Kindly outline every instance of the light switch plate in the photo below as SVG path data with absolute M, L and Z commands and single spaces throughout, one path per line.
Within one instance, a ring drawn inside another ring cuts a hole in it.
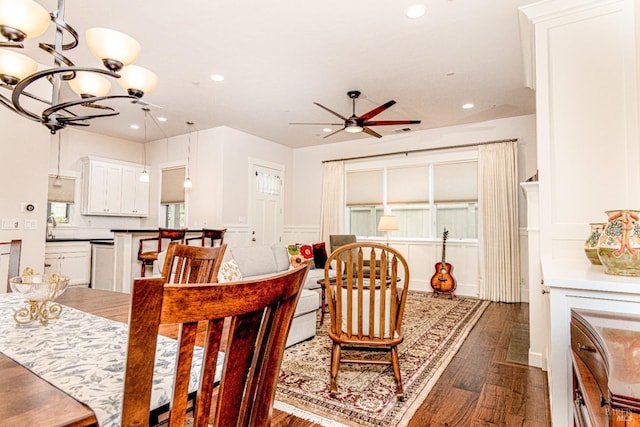
M 13 218 L 13 219 L 9 218 L 6 218 L 2 219 L 2 229 L 9 230 L 18 230 L 22 228 L 22 220 Z
M 37 220 L 33 219 L 24 219 L 24 230 L 33 230 L 37 229 Z

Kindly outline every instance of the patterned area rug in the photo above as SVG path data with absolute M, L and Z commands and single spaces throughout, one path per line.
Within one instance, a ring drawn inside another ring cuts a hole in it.
M 488 301 L 459 297 L 453 300 L 441 297 L 432 298 L 430 293 L 411 291 L 407 299 L 403 324 L 404 341 L 399 347 L 400 366 L 406 398 L 404 402 L 398 402 L 395 395 L 395 382 L 391 366 L 381 365 L 341 364 L 338 374 L 338 396 L 333 398 L 329 396 L 330 356 L 331 342 L 327 331 L 330 320 L 326 317 L 323 325 L 318 325 L 317 336 L 312 339 L 286 349 L 277 388 L 275 408 L 325 426 L 401 426 L 406 425 L 459 348 L 466 337 L 488 305 Z M 366 352 L 374 357 L 388 358 L 388 352 Z

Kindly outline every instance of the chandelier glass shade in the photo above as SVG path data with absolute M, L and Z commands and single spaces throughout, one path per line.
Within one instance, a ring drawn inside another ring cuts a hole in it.
M 107 28 L 92 28 L 86 31 L 86 38 L 89 49 L 102 63 L 105 68 L 77 66 L 63 55 L 64 51 L 76 48 L 79 39 L 77 32 L 64 21 L 65 0 L 58 0 L 58 9 L 49 14 L 42 6 L 33 0 L 0 0 L 0 33 L 7 41 L 0 41 L 0 63 L 0 88 L 10 92 L 10 95 L 0 90 L 0 103 L 24 117 L 42 123 L 54 134 L 68 125 L 77 126 L 88 126 L 90 119 L 112 116 L 119 114 L 115 109 L 100 102 L 108 99 L 125 98 L 134 102 L 155 88 L 159 79 L 154 73 L 142 67 L 132 64 L 140 54 L 141 45 L 128 35 Z M 38 71 L 38 63 L 31 58 L 15 51 L 24 48 L 23 41 L 29 37 L 36 37 L 45 32 L 52 21 L 56 28 L 55 43 L 49 44 L 40 42 L 39 47 L 54 57 L 54 67 Z M 51 83 L 51 98 L 46 99 L 29 90 L 32 84 L 43 79 Z M 111 94 L 111 79 L 116 79 L 125 93 Z M 71 91 L 63 90 L 67 84 L 78 97 L 69 96 Z M 71 40 L 63 41 L 65 35 L 71 36 Z M 43 104 L 35 110 L 34 105 Z

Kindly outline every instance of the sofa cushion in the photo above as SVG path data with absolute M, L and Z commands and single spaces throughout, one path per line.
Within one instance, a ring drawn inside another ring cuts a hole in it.
M 317 310 L 320 306 L 320 302 L 318 293 L 311 291 L 303 289 L 301 291 L 299 299 L 295 310 L 294 317 L 299 315 Z
M 220 267 L 217 278 L 219 283 L 223 283 L 237 281 L 242 280 L 242 274 L 239 267 L 233 259 L 223 262 Z
M 321 242 L 312 244 L 314 261 L 315 266 L 319 269 L 323 269 L 327 260 L 327 255 L 325 242 Z
M 284 245 L 279 244 L 275 244 L 271 246 L 275 260 L 277 272 L 287 271 L 290 267 L 290 261 L 287 249 Z
M 313 249 L 311 245 L 307 244 L 292 244 L 287 246 L 287 249 L 290 256 L 291 266 L 295 268 L 296 267 L 303 263 L 308 262 L 313 270 L 315 267 L 313 256 Z
M 271 274 L 277 272 L 276 261 L 272 250 L 270 246 L 262 245 L 257 246 L 237 247 L 228 250 L 238 266 L 241 272 L 243 277 L 247 278 L 260 275 Z

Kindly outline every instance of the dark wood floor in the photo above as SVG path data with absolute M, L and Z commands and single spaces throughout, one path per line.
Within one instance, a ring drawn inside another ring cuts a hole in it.
M 546 372 L 520 364 L 508 362 L 506 357 L 513 325 L 517 323 L 528 323 L 528 304 L 510 304 L 492 303 L 485 312 L 469 335 L 461 348 L 409 423 L 409 427 L 435 426 L 550 426 L 549 403 L 547 389 Z M 274 409 L 273 426 L 307 427 L 318 425 Z

